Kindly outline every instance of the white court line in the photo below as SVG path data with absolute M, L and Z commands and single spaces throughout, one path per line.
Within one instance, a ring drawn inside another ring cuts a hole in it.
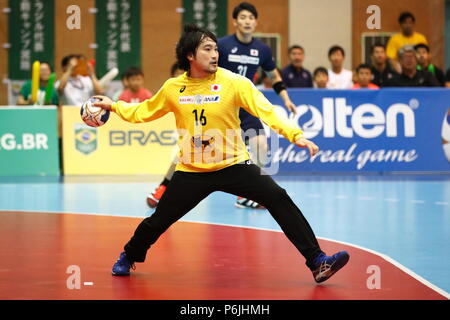
M 318 239 L 322 239 L 324 240 L 342 244 L 356 248 L 371 253 L 380 257 L 385 260 L 394 265 L 409 275 L 428 287 L 433 290 L 450 300 L 450 294 L 417 274 L 405 266 L 404 266 L 397 261 L 386 255 L 365 247 L 364 247 L 346 242 L 336 240 L 322 237 L 317 237 Z M 87 214 L 88 213 L 65 212 L 34 211 L 16 210 L 6 210 L 0 209 L 0 213 L 3 211 L 11 211 L 29 213 L 37 212 L 46 213 L 64 214 L 81 215 L 106 216 L 114 217 L 137 218 L 144 218 L 147 216 L 128 216 L 122 215 L 100 214 L 93 213 Z M 204 222 L 185 220 L 180 220 L 178 221 L 193 223 L 214 225 L 232 227 L 274 232 L 282 233 L 284 231 L 264 228 L 246 226 Z
M 145 218 L 149 216 L 147 214 L 143 215 L 125 215 L 121 214 L 101 213 L 95 213 L 75 212 L 77 211 L 69 212 L 65 212 L 50 210 L 19 210 L 1 209 L 0 207 L 0 213 L 9 211 L 27 213 L 34 213 L 32 212 L 40 213 L 61 214 L 82 215 L 106 216 L 113 217 L 135 218 Z
M 412 203 L 423 204 L 426 202 L 422 200 L 411 200 Z
M 385 198 L 384 201 L 387 202 L 398 202 L 399 200 L 400 199 L 392 198 Z
M 434 202 L 434 204 L 439 205 L 448 205 L 448 202 Z
M 373 254 L 378 256 L 392 264 L 420 282 L 426 286 L 440 294 L 446 298 L 450 300 L 450 294 L 428 281 L 397 261 L 386 255 L 370 249 L 357 245 L 346 242 L 336 240 L 322 237 L 317 237 L 318 239 L 322 239 L 328 241 L 338 243 L 356 248 Z M 282 233 L 283 231 L 279 230 L 275 230 L 263 228 L 234 225 L 214 223 L 192 221 L 182 220 L 185 222 L 205 224 L 218 225 L 222 226 L 235 227 L 267 231 Z
M 382 258 L 395 266 L 417 280 L 431 289 L 444 296 L 445 298 L 450 299 L 450 294 L 444 290 L 438 287 L 422 277 L 392 258 L 386 255 L 370 249 L 357 245 L 345 242 L 327 238 L 319 237 L 318 238 L 325 240 L 350 246 L 357 248 L 361 250 L 369 252 Z

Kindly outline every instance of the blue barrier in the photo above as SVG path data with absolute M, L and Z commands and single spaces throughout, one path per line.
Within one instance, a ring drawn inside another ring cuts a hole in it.
M 271 166 L 278 166 L 279 173 L 296 172 L 450 172 L 450 89 L 408 89 L 349 90 L 289 89 L 290 98 L 297 106 L 298 115 L 293 119 L 304 131 L 306 137 L 314 141 L 321 148 L 317 156 L 310 158 L 307 150 L 296 147 L 283 138 L 276 144 L 271 144 Z M 274 105 L 283 105 L 282 100 L 272 91 L 262 91 Z M 271 139 L 278 137 L 272 132 Z

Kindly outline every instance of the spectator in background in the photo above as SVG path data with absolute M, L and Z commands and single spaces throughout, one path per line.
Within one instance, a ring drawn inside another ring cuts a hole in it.
M 303 63 L 305 56 L 305 52 L 302 46 L 297 45 L 293 45 L 288 49 L 290 64 L 284 68 L 281 72 L 282 79 L 286 87 L 313 87 L 312 77 L 310 72 L 303 68 Z
M 267 90 L 272 89 L 272 82 L 271 80 L 263 70 L 261 73 L 262 75 L 258 82 L 260 83 L 256 85 L 257 90 L 258 89 L 263 89 Z
M 445 75 L 443 71 L 439 68 L 432 64 L 431 61 L 432 56 L 431 55 L 429 46 L 425 44 L 421 43 L 422 44 L 417 44 L 414 48 L 416 52 L 417 56 L 418 65 L 417 66 L 417 70 L 425 70 L 433 74 L 439 82 L 441 86 L 445 86 Z
M 46 92 L 49 81 L 50 76 L 52 73 L 52 69 L 49 63 L 45 62 L 40 62 L 39 86 L 38 91 L 37 97 L 37 101 L 34 105 L 44 105 L 46 104 L 45 100 Z M 32 96 L 32 80 L 27 80 L 23 85 L 20 91 L 18 98 L 17 105 L 33 105 Z M 56 89 L 52 88 L 51 100 L 49 104 L 58 105 L 58 95 Z
M 324 89 L 326 89 L 329 80 L 328 71 L 326 68 L 322 67 L 319 67 L 315 69 L 313 74 L 315 86 L 315 88 Z
M 122 93 L 119 98 L 119 100 L 124 101 L 128 103 L 139 103 L 151 98 L 153 94 L 148 90 L 144 88 L 144 75 L 143 71 L 139 68 L 135 67 L 131 67 L 126 71 L 125 76 L 128 86 Z
M 450 88 L 450 67 L 448 70 L 447 68 L 446 77 L 446 87 L 449 88 Z
M 413 46 L 408 45 L 398 50 L 398 59 L 401 66 L 402 72 L 393 78 L 392 82 L 392 86 L 403 87 L 435 87 L 439 86 L 438 80 L 429 72 L 425 70 L 417 70 L 417 60 L 416 53 Z
M 72 54 L 67 56 L 62 59 L 62 63 L 63 75 L 57 85 L 58 91 L 63 105 L 80 106 L 93 95 L 99 95 L 105 93 L 97 78 L 92 64 L 87 62 L 85 57 L 82 55 L 76 55 Z
M 333 46 L 329 49 L 328 56 L 331 63 L 331 69 L 328 70 L 329 81 L 327 87 L 330 89 L 349 89 L 354 85 L 352 80 L 353 74 L 351 70 L 344 69 L 343 65 L 345 57 L 345 52 L 343 48 L 339 46 Z
M 128 81 L 126 77 L 126 72 L 124 72 L 123 74 L 122 72 L 121 78 L 122 90 L 118 90 L 112 97 L 113 101 L 118 101 L 121 95 L 128 87 Z
M 426 37 L 422 34 L 414 31 L 415 22 L 415 18 L 413 14 L 409 12 L 404 12 L 400 14 L 398 19 L 399 25 L 400 23 L 401 32 L 394 35 L 389 39 L 387 46 L 387 55 L 390 60 L 392 66 L 396 72 L 401 73 L 401 68 L 398 60 L 397 59 L 399 50 L 406 45 L 411 45 L 413 46 L 420 43 L 428 44 Z
M 380 87 L 385 87 L 390 85 L 390 81 L 394 78 L 397 73 L 391 66 L 388 62 L 388 59 L 386 53 L 385 46 L 380 43 L 376 43 L 372 48 L 371 53 L 371 57 L 372 65 L 371 69 L 373 76 L 372 83 Z
M 178 62 L 176 62 L 171 66 L 170 73 L 171 77 L 177 77 L 183 74 L 184 74 L 185 71 L 179 66 Z
M 361 64 L 357 67 L 356 72 L 356 77 L 357 81 L 352 88 L 353 89 L 379 89 L 379 86 L 375 85 L 376 84 L 371 83 L 373 76 L 372 74 L 370 65 L 366 64 Z

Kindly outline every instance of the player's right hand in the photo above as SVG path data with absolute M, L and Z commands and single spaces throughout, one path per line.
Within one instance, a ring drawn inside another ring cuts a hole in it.
M 313 142 L 305 138 L 302 137 L 298 139 L 295 142 L 296 145 L 303 148 L 307 148 L 309 150 L 311 157 L 315 155 L 319 151 L 319 147 Z
M 96 95 L 96 96 L 91 97 L 99 100 L 101 101 L 94 102 L 93 105 L 94 106 L 111 111 L 112 109 L 112 104 L 113 102 L 109 97 L 100 95 Z

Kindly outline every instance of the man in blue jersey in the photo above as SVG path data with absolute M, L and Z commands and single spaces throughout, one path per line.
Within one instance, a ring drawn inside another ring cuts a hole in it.
M 257 25 L 258 12 L 252 4 L 246 2 L 242 2 L 232 11 L 233 23 L 236 30 L 235 34 L 229 35 L 218 40 L 219 56 L 219 66 L 244 76 L 253 81 L 254 76 L 260 66 L 265 71 L 272 83 L 273 89 L 279 94 L 288 110 L 294 113 L 296 112 L 296 107 L 290 99 L 282 80 L 281 76 L 276 67 L 271 50 L 268 46 L 253 36 Z M 241 127 L 251 150 L 254 158 L 258 165 L 263 166 L 267 164 L 267 151 L 268 153 L 267 140 L 263 126 L 260 120 L 241 108 L 240 113 Z M 259 204 L 250 199 L 242 198 L 239 197 L 235 205 L 240 208 L 262 208 Z
M 253 37 L 257 24 L 258 13 L 255 7 L 251 3 L 243 2 L 234 8 L 232 15 L 236 33 L 222 38 L 218 40 L 219 58 L 219 66 L 244 76 L 253 81 L 254 76 L 260 66 L 263 69 L 271 80 L 273 88 L 282 99 L 287 109 L 291 112 L 296 113 L 296 107 L 290 99 L 279 72 L 273 59 L 272 53 L 270 48 L 259 40 Z M 268 151 L 267 138 L 264 132 L 264 128 L 260 120 L 241 108 L 240 111 L 241 128 L 252 153 L 254 161 L 260 166 L 267 165 L 267 155 Z M 166 188 L 173 173 L 174 166 L 171 166 L 162 183 L 151 193 L 147 197 L 147 204 L 152 208 L 156 207 Z M 263 207 L 256 202 L 250 199 L 239 197 L 236 202 L 236 206 L 240 208 L 246 208 L 259 209 Z

